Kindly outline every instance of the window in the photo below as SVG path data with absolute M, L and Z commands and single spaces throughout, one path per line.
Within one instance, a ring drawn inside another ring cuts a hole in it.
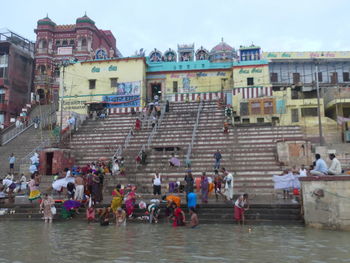
M 257 123 L 264 123 L 264 118 L 257 118 Z
M 84 38 L 83 37 L 81 44 L 82 47 L 86 47 L 87 45 L 87 40 Z
M 252 102 L 251 105 L 251 114 L 254 115 L 260 115 L 261 113 L 261 104 L 258 100 L 257 102 Z
M 249 107 L 248 102 L 241 102 L 240 105 L 240 115 L 242 116 L 249 115 Z
M 68 45 L 68 41 L 67 40 L 63 40 L 62 45 L 63 46 L 67 46 Z
M 89 81 L 89 89 L 95 89 L 96 87 L 96 80 L 94 79 L 90 80 Z
M 7 66 L 8 64 L 8 55 L 6 54 L 2 55 L 0 55 L 0 67 L 3 66 Z
M 0 67 L 0 78 L 7 78 L 7 67 Z
M 55 77 L 58 78 L 60 77 L 60 68 L 59 67 L 55 67 L 54 72 Z
M 270 77 L 271 82 L 278 82 L 278 73 L 272 73 L 271 72 Z
M 178 82 L 177 81 L 173 81 L 173 93 L 177 93 L 178 91 Z
M 250 122 L 250 119 L 248 118 L 243 118 L 242 121 L 242 123 L 247 124 L 251 123 Z
M 274 106 L 272 101 L 265 101 L 264 104 L 264 114 L 273 114 L 274 112 Z
M 304 117 L 314 116 L 318 116 L 318 112 L 316 107 L 314 108 L 301 108 L 301 116 Z
M 332 72 L 331 75 L 331 84 L 337 84 L 338 82 L 338 73 L 336 72 Z
M 318 72 L 318 80 L 319 82 L 323 82 L 323 76 L 322 72 Z
M 43 75 L 47 74 L 46 73 L 46 69 L 45 65 L 40 65 L 39 68 L 39 73 Z
M 248 78 L 247 79 L 247 85 L 250 86 L 254 85 L 254 78 L 250 78 L 252 77 Z
M 292 122 L 299 122 L 299 110 L 297 109 L 291 109 L 291 114 Z
M 55 45 L 57 46 L 60 46 L 61 44 L 60 40 L 56 40 L 55 44 L 56 43 Z
M 295 89 L 292 89 L 291 92 L 291 99 L 299 99 L 299 91 Z
M 348 72 L 343 72 L 343 82 L 347 82 L 350 81 L 350 73 Z
M 74 46 L 74 40 L 70 40 L 69 45 Z
M 2 86 L 0 86 L 0 103 L 4 103 L 5 101 L 5 88 Z
M 47 48 L 47 41 L 45 39 L 40 42 L 41 44 L 41 48 Z
M 110 79 L 111 87 L 112 88 L 116 88 L 117 89 L 118 78 L 112 78 Z
M 293 84 L 297 84 L 300 83 L 300 73 L 293 73 Z

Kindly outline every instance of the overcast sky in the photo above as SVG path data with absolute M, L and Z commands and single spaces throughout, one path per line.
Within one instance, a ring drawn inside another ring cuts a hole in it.
M 145 48 L 147 54 L 156 47 L 163 52 L 169 48 L 177 49 L 177 44 L 185 44 L 195 43 L 195 48 L 202 46 L 210 50 L 215 45 L 220 42 L 223 36 L 225 42 L 236 48 L 253 43 L 262 47 L 264 51 L 322 51 L 350 50 L 350 23 L 349 18 L 350 0 L 210 0 L 179 0 L 175 1 L 159 0 L 94 0 L 62 0 L 58 1 L 38 0 L 1 0 L 0 28 L 8 28 L 29 39 L 35 40 L 34 30 L 38 19 L 45 17 L 47 13 L 56 24 L 73 24 L 77 18 L 83 16 L 85 11 L 89 17 L 95 21 L 98 28 L 111 30 L 117 40 L 117 46 L 124 56 L 133 55 L 136 49 Z

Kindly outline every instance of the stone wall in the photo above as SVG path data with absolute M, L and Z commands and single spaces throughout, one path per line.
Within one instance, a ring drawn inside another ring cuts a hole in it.
M 310 142 L 303 140 L 280 140 L 282 141 L 277 141 L 276 148 L 277 146 L 277 152 L 278 160 L 282 165 L 290 167 L 295 166 L 299 167 L 303 164 L 306 166 L 310 165 L 311 162 L 312 164 L 313 155 L 311 152 L 311 146 Z
M 303 205 L 305 224 L 312 227 L 329 229 L 344 230 L 350 230 L 350 176 L 326 176 L 318 179 L 314 177 L 301 178 L 302 194 Z

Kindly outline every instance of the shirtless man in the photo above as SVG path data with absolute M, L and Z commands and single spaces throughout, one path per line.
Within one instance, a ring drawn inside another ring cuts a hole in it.
M 115 213 L 116 221 L 116 226 L 123 226 L 121 225 L 125 226 L 126 224 L 126 213 L 120 206 Z
M 75 191 L 74 199 L 77 200 L 81 200 L 83 199 L 84 191 L 84 182 L 83 178 L 79 175 L 76 176 L 74 181 L 76 190 Z
M 197 214 L 194 208 L 192 207 L 191 207 L 189 212 L 190 212 L 191 219 L 190 220 L 190 227 L 192 228 L 196 228 L 194 227 L 198 226 L 199 222 Z

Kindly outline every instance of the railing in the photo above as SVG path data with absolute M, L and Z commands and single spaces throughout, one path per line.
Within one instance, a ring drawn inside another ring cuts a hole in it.
M 119 157 L 117 156 L 122 156 L 123 150 L 125 150 L 129 145 L 129 143 L 132 137 L 134 132 L 134 128 L 132 126 L 129 131 L 126 137 L 125 138 L 124 143 L 119 145 L 112 158 Z M 147 114 L 143 114 L 143 111 L 140 118 L 142 125 L 142 129 L 144 126 L 144 122 L 145 124 L 147 120 L 148 122 L 148 118 Z
M 326 106 L 331 102 L 333 101 L 334 103 L 337 102 L 341 102 L 342 100 L 345 101 L 345 99 L 350 99 L 350 88 L 346 87 L 335 87 L 331 88 L 328 88 L 325 93 L 323 99 L 324 97 L 324 105 Z
M 196 135 L 197 130 L 199 122 L 201 112 L 203 108 L 203 100 L 201 100 L 199 104 L 197 114 L 196 121 L 194 125 L 192 135 L 191 142 L 189 144 L 186 156 L 186 164 L 189 164 L 190 162 L 192 151 L 193 146 Z
M 161 124 L 165 114 L 166 104 L 167 103 L 164 103 L 161 110 L 161 114 L 156 124 L 153 128 L 149 136 L 146 144 L 143 144 L 138 154 L 138 156 L 141 156 L 142 151 L 144 151 L 149 148 L 151 144 L 155 134 L 156 134 Z
M 22 123 L 17 127 L 14 125 L 9 127 L 5 130 L 3 132 L 1 136 L 1 145 L 4 145 L 8 143 L 19 135 L 21 134 L 31 127 L 34 126 L 34 118 L 30 118 L 30 119 Z M 49 114 L 47 114 L 40 119 L 40 123 L 39 125 L 41 129 L 45 128 L 47 126 L 56 122 L 56 115 L 55 106 L 54 104 L 50 110 Z

